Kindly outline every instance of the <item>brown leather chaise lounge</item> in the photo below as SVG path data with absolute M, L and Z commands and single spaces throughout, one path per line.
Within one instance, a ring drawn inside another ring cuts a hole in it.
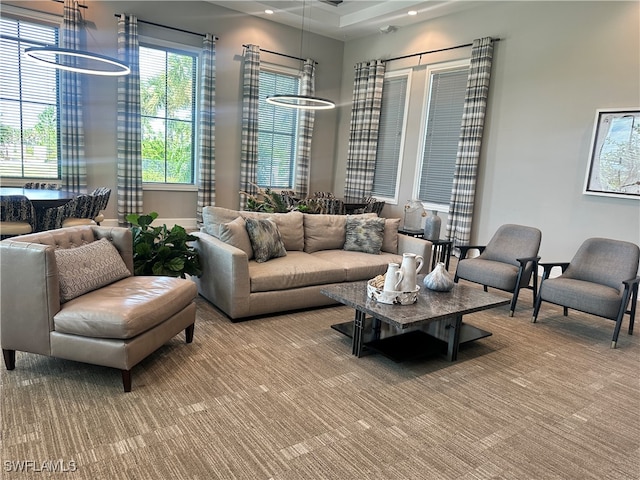
M 124 391 L 131 391 L 131 368 L 184 329 L 187 343 L 193 340 L 196 307 L 194 301 L 197 289 L 193 281 L 179 278 L 155 276 L 133 276 L 132 234 L 128 229 L 116 227 L 79 226 L 20 236 L 0 242 L 1 281 L 0 338 L 6 369 L 15 369 L 16 350 L 121 369 Z

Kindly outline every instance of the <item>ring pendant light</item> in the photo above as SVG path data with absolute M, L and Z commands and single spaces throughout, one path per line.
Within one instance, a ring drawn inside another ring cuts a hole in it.
M 322 110 L 335 108 L 335 103 L 330 100 L 314 96 L 297 94 L 279 94 L 265 97 L 267 103 L 283 107 L 307 110 Z M 302 52 L 304 32 L 305 4 L 303 0 L 303 6 L 300 45 L 300 56 L 302 59 Z
M 85 51 L 69 49 L 53 46 L 47 46 L 45 47 L 32 47 L 25 49 L 25 55 L 37 62 L 57 69 L 80 73 L 102 76 L 120 76 L 127 75 L 131 72 L 130 67 L 119 60 L 107 56 Z M 92 64 L 80 65 L 74 65 L 72 60 L 76 58 L 84 59 Z

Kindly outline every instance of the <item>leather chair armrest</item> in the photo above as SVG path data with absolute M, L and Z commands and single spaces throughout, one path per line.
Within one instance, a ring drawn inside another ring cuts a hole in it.
M 2 287 L 0 291 L 0 342 L 3 349 L 17 350 L 50 355 L 50 332 L 53 328 L 53 317 L 60 309 L 60 300 L 58 274 L 54 251 L 55 246 L 19 241 L 6 240 L 0 243 L 0 271 Z

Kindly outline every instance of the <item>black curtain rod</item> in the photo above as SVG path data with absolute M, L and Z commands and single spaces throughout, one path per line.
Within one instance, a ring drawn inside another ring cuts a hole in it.
M 64 0 L 53 0 L 54 2 L 59 3 L 64 3 Z M 88 6 L 84 5 L 82 5 L 78 4 L 78 7 L 81 8 L 88 8 Z
M 383 60 L 385 62 L 403 59 L 418 56 L 446 51 L 455 49 L 468 47 L 473 45 L 471 42 L 466 44 L 460 45 L 439 49 L 421 52 L 392 58 Z M 500 41 L 500 38 L 491 39 L 495 42 Z
M 138 22 L 150 25 L 168 29 L 188 34 L 204 37 L 206 36 L 206 34 L 195 32 L 190 31 L 178 28 L 152 22 L 148 21 L 142 20 L 138 18 Z M 114 14 L 115 17 L 120 18 L 122 14 Z M 214 40 L 218 40 L 218 36 L 214 36 Z M 57 1 L 59 0 L 54 0 Z
M 285 54 L 260 48 L 258 49 L 262 52 L 263 52 L 277 55 L 296 60 L 301 61 L 306 61 L 306 59 Z M 243 44 L 243 47 L 248 48 L 249 45 Z M 318 65 L 318 61 L 314 61 L 315 64 Z

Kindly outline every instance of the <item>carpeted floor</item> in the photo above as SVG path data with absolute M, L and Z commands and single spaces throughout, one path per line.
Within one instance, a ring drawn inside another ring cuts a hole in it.
M 494 334 L 461 350 L 458 362 L 448 363 L 443 357 L 396 363 L 380 355 L 352 358 L 348 339 L 330 328 L 331 323 L 352 320 L 352 310 L 341 306 L 231 323 L 206 301 L 199 299 L 194 343 L 186 346 L 183 333 L 133 369 L 133 392 L 124 394 L 117 370 L 18 352 L 16 371 L 1 370 L 1 478 L 156 479 L 521 479 L 639 479 L 640 471 L 640 334 L 628 337 L 626 320 L 616 351 L 609 348 L 614 322 L 572 312 L 566 320 L 559 309 L 545 303 L 537 324 L 531 324 L 530 293 L 522 293 L 515 317 L 509 318 L 507 306 L 467 316 L 465 320 Z

